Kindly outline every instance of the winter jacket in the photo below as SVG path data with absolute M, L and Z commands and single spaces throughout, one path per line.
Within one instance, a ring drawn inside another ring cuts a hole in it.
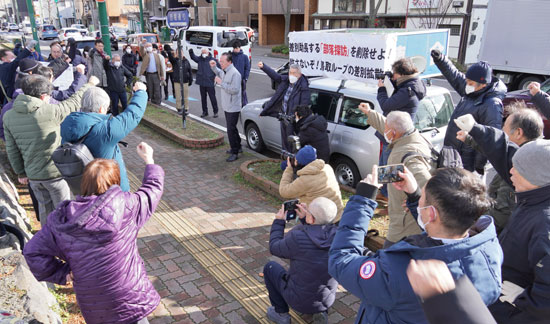
M 225 112 L 240 112 L 242 107 L 241 94 L 241 76 L 232 64 L 224 70 L 220 69 L 215 66 L 210 68 L 214 73 L 223 80 L 220 86 L 222 90 L 221 93 L 221 106 Z
M 550 119 L 550 95 L 541 91 L 540 92 L 536 94 L 537 95 L 531 97 L 532 101 L 540 112 L 548 119 Z
M 462 98 L 456 106 L 450 119 L 444 140 L 444 145 L 454 147 L 460 153 L 464 168 L 470 171 L 481 171 L 484 167 L 486 163 L 485 157 L 456 138 L 456 133 L 460 130 L 453 120 L 459 117 L 468 114 L 472 115 L 477 123 L 498 128 L 502 128 L 503 108 L 502 100 L 507 92 L 506 86 L 501 81 L 494 77 L 492 82 L 483 89 L 478 92 L 467 94 L 465 93 L 466 79 L 465 75 L 456 69 L 447 57 L 442 60 L 435 63 L 450 84 Z
M 287 276 L 287 284 L 282 293 L 285 300 L 294 310 L 302 313 L 311 314 L 326 311 L 334 302 L 338 284 L 328 273 L 328 251 L 335 235 L 337 227 L 333 224 L 323 225 L 312 225 L 305 223 L 295 225 L 285 236 L 284 232 L 286 220 L 275 219 L 271 228 L 269 244 L 271 254 L 278 257 L 291 260 Z
M 214 87 L 215 83 L 214 81 L 216 74 L 212 70 L 209 63 L 212 60 L 216 61 L 218 68 L 222 68 L 220 67 L 218 62 L 209 54 L 205 59 L 201 56 L 196 56 L 191 48 L 189 51 L 190 58 L 198 64 L 196 75 L 196 82 L 199 86 L 208 87 Z
M 251 67 L 249 57 L 245 54 L 243 52 L 241 48 L 240 52 L 236 53 L 232 52 L 232 62 L 235 67 L 239 72 L 241 75 L 241 79 L 246 81 L 249 77 Z
M 47 180 L 62 177 L 52 160 L 52 153 L 61 144 L 60 125 L 67 115 L 80 109 L 82 96 L 90 85 L 86 84 L 70 98 L 57 104 L 46 103 L 38 98 L 22 94 L 17 97 L 11 110 L 6 113 L 3 118 L 6 141 L 6 149 L 11 166 L 19 177 L 27 177 L 31 180 Z
M 61 125 L 61 143 L 74 142 L 83 137 L 91 128 L 91 131 L 83 143 L 88 147 L 94 158 L 103 158 L 116 160 L 119 165 L 121 181 L 120 187 L 124 191 L 130 190 L 127 174 L 121 150 L 117 143 L 122 140 L 138 125 L 142 118 L 146 108 L 148 95 L 146 91 L 136 91 L 131 99 L 127 108 L 121 113 L 115 117 L 103 114 L 87 112 L 76 112 L 72 113 L 65 119 Z
M 301 118 L 298 122 L 293 124 L 294 128 L 294 133 L 299 136 L 301 146 L 310 145 L 316 149 L 317 153 L 317 158 L 324 160 L 326 164 L 329 163 L 330 157 L 330 153 L 329 140 L 327 130 L 327 120 L 321 115 L 312 114 Z
M 398 81 L 398 85 L 396 86 L 393 94 L 389 98 L 385 87 L 379 87 L 378 90 L 377 99 L 383 112 L 384 116 L 386 116 L 392 111 L 403 111 L 408 113 L 411 115 L 411 119 L 414 120 L 419 103 L 426 95 L 426 88 L 423 82 L 415 74 L 410 76 L 406 76 L 405 80 L 401 82 Z
M 416 129 L 412 132 L 404 135 L 390 144 L 391 153 L 388 157 L 387 164 L 399 164 L 404 163 L 407 168 L 412 172 L 419 186 L 422 187 L 431 177 L 430 171 L 431 167 L 430 163 L 425 157 L 431 157 L 431 149 L 427 140 Z M 407 236 L 422 233 L 416 221 L 409 212 L 403 213 L 402 203 L 406 199 L 406 195 L 403 191 L 397 190 L 393 185 L 387 186 L 388 194 L 388 212 L 390 220 L 388 231 L 386 238 L 391 242 L 396 242 Z M 367 122 L 379 132 L 384 134 L 384 130 L 386 118 L 381 114 L 371 109 L 367 115 Z
M 0 81 L 4 89 L 5 93 L 0 89 L 0 105 L 8 101 L 5 95 L 10 96 L 15 90 L 14 86 L 16 73 L 19 63 L 22 59 L 26 58 L 32 54 L 27 48 L 21 50 L 19 54 L 12 62 L 8 63 L 0 63 Z
M 288 80 L 288 75 L 280 75 L 266 64 L 264 63 L 262 70 L 274 81 L 280 83 L 274 95 L 265 104 L 260 116 L 268 116 L 277 118 L 279 113 L 282 112 L 282 105 L 285 94 L 290 84 Z M 287 104 L 287 110 L 286 114 L 289 115 L 294 116 L 294 111 L 296 106 L 303 105 L 309 106 L 311 102 L 309 87 L 309 83 L 306 77 L 303 74 L 294 85 Z
M 116 67 L 108 60 L 104 59 L 104 67 L 106 74 L 107 78 L 107 82 L 109 91 L 112 91 L 120 93 L 125 93 L 126 89 L 125 85 L 126 85 L 125 77 L 128 78 L 132 78 L 133 76 L 131 72 L 127 70 L 124 66 Z
M 483 301 L 486 305 L 493 303 L 500 295 L 502 253 L 491 217 L 482 215 L 470 230 L 469 237 L 454 243 L 444 244 L 439 240 L 432 239 L 425 233 L 411 236 L 393 245 L 387 249 L 381 249 L 374 253 L 368 251 L 367 256 L 363 256 L 364 248 L 363 242 L 377 203 L 373 200 L 360 195 L 354 195 L 350 199 L 341 218 L 337 232 L 329 252 L 329 273 L 347 290 L 362 300 L 355 323 L 384 324 L 412 323 L 416 324 L 427 323 L 419 300 L 413 291 L 405 272 L 411 259 L 419 260 L 436 259 L 446 263 L 455 280 L 465 275 L 470 279 L 480 294 Z M 359 183 L 357 193 L 365 191 L 362 187 L 371 185 Z
M 168 58 L 173 67 L 172 82 L 175 83 L 180 83 L 180 68 L 183 68 L 183 83 L 187 83 L 191 87 L 193 80 L 193 76 L 190 64 L 188 60 L 184 58 L 183 60 L 183 64 L 179 65 L 182 60 L 173 56 L 172 52 L 168 52 Z
M 100 81 L 97 86 L 102 88 L 108 87 L 106 74 L 103 62 L 105 56 L 104 53 L 101 53 L 94 48 L 90 50 L 88 60 L 87 58 L 88 66 L 88 79 L 92 76 L 96 76 Z
M 78 304 L 86 323 L 135 323 L 155 310 L 160 301 L 160 297 L 147 277 L 143 261 L 140 257 L 136 240 L 138 233 L 154 212 L 162 196 L 164 179 L 164 172 L 159 165 L 147 165 L 142 185 L 136 193 L 123 192 L 119 186 L 113 185 L 104 193 L 98 196 L 77 196 L 74 201 L 67 200 L 61 203 L 49 216 L 46 224 L 25 246 L 23 253 L 31 271 L 38 280 L 51 282 L 62 285 L 66 284 L 66 275 L 72 272 L 74 279 L 73 285 Z
M 297 171 L 297 178 L 293 180 L 293 168 L 289 165 L 285 170 L 281 179 L 279 187 L 279 194 L 284 198 L 298 198 L 300 202 L 308 204 L 318 197 L 324 197 L 333 201 L 336 205 L 338 209 L 338 214 L 333 222 L 339 221 L 344 208 L 341 196 L 340 188 L 332 167 L 320 159 L 316 159 Z
M 122 57 L 121 59 L 122 61 L 122 65 L 128 69 L 133 75 L 133 76 L 137 75 L 137 71 L 138 63 L 137 65 L 138 60 L 136 55 L 133 53 L 127 54 L 129 53 L 125 53 Z

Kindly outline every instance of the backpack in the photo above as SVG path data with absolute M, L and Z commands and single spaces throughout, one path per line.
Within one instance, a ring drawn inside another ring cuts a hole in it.
M 437 169 L 442 168 L 462 168 L 463 166 L 461 157 L 458 151 L 454 147 L 450 146 L 444 146 L 439 153 L 429 141 L 422 137 L 428 144 L 430 148 L 431 154 L 429 157 L 417 152 L 408 152 L 401 158 L 401 163 L 404 164 L 407 159 L 414 157 L 420 157 L 423 159 L 431 166 L 430 171 L 433 174 Z
M 59 171 L 67 182 L 72 192 L 75 196 L 80 194 L 80 185 L 84 170 L 87 164 L 91 162 L 94 158 L 90 151 L 83 142 L 90 133 L 93 128 L 93 125 L 88 132 L 84 136 L 74 143 L 67 142 L 56 148 L 52 155 L 52 159 Z

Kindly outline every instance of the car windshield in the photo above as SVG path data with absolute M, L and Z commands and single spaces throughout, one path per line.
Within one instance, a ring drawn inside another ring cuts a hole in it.
M 122 28 L 120 28 L 114 27 L 113 30 L 113 32 L 118 33 L 126 33 L 126 30 Z
M 194 45 L 207 46 L 209 47 L 212 46 L 213 39 L 213 35 L 211 32 L 193 31 L 187 31 L 185 37 L 187 42 L 188 42 Z
M 93 48 L 95 45 L 95 40 L 89 40 L 85 41 L 78 41 L 76 42 L 77 46 L 78 49 L 82 49 L 87 46 L 90 46 L 88 47 Z
M 415 127 L 420 130 L 443 127 L 448 124 L 451 116 L 454 109 L 452 100 L 449 94 L 438 94 L 438 95 L 427 97 L 421 100 L 415 116 Z
M 51 25 L 47 25 L 49 26 L 45 26 L 42 28 L 46 31 L 51 31 L 55 30 L 55 27 Z
M 241 46 L 245 46 L 248 45 L 248 39 L 245 32 L 243 31 L 226 31 L 224 32 L 220 32 L 217 34 L 218 40 L 218 46 L 221 47 L 231 47 L 233 46 L 233 42 L 236 38 L 239 41 Z
M 158 43 L 157 37 L 153 35 L 149 35 L 151 36 L 142 36 L 142 39 L 146 39 L 148 43 Z
M 78 30 L 74 29 L 69 29 L 65 30 L 65 33 L 79 33 Z

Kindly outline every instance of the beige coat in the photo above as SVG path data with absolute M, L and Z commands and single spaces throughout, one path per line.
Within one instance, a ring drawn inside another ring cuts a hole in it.
M 158 75 L 160 80 L 164 80 L 165 78 L 165 68 L 164 57 L 160 54 L 151 52 L 144 56 L 140 70 L 140 72 L 138 76 L 144 75 L 146 71 L 149 64 L 149 62 L 152 56 L 154 56 L 155 61 Z
M 336 205 L 338 209 L 338 214 L 333 222 L 339 221 L 343 212 L 344 206 L 342 201 L 340 188 L 333 170 L 331 166 L 327 164 L 321 159 L 317 159 L 307 165 L 297 172 L 298 177 L 293 182 L 293 171 L 292 167 L 287 167 L 284 172 L 280 182 L 279 191 L 280 195 L 284 198 L 298 198 L 301 203 L 310 204 L 316 197 L 325 197 L 333 201 Z
M 390 218 L 390 222 L 388 232 L 386 239 L 392 242 L 396 242 L 407 236 L 421 233 L 420 227 L 407 209 L 406 213 L 402 206 L 407 197 L 405 193 L 394 188 L 390 183 L 388 186 L 388 213 Z M 403 156 L 409 152 L 414 152 L 427 157 L 431 156 L 431 149 L 427 142 L 417 130 L 412 133 L 401 137 L 390 144 L 391 152 L 388 158 L 388 164 L 398 164 L 402 163 Z M 431 166 L 424 158 L 418 156 L 409 158 L 404 161 L 405 166 L 412 172 L 420 188 L 422 188 L 431 176 L 430 172 Z M 367 122 L 382 134 L 384 133 L 385 122 L 386 118 L 381 114 L 371 109 L 368 114 L 368 118 Z

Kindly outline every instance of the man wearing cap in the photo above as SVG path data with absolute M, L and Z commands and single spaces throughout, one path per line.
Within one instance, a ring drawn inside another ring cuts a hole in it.
M 338 212 L 334 222 L 339 221 L 344 207 L 341 197 L 341 191 L 332 167 L 321 159 L 317 159 L 316 149 L 309 145 L 306 145 L 298 151 L 293 166 L 288 158 L 286 168 L 280 181 L 279 190 L 281 197 L 291 199 L 298 198 L 301 203 L 308 204 L 318 197 L 325 197 L 333 201 L 338 208 Z M 298 170 L 296 173 L 298 177 L 294 180 L 294 167 Z
M 457 139 L 456 134 L 459 129 L 454 122 L 455 119 L 466 114 L 471 114 L 477 123 L 498 128 L 502 128 L 503 109 L 502 100 L 506 94 L 507 88 L 498 78 L 492 76 L 492 69 L 487 62 L 481 61 L 472 65 L 465 74 L 457 70 L 451 61 L 438 50 L 432 50 L 431 55 L 434 62 L 450 84 L 462 98 L 455 108 L 450 120 L 444 139 L 444 145 L 454 147 L 460 154 L 464 168 L 470 171 L 476 171 L 482 175 L 486 160 L 482 154 L 478 153 L 472 148 Z

